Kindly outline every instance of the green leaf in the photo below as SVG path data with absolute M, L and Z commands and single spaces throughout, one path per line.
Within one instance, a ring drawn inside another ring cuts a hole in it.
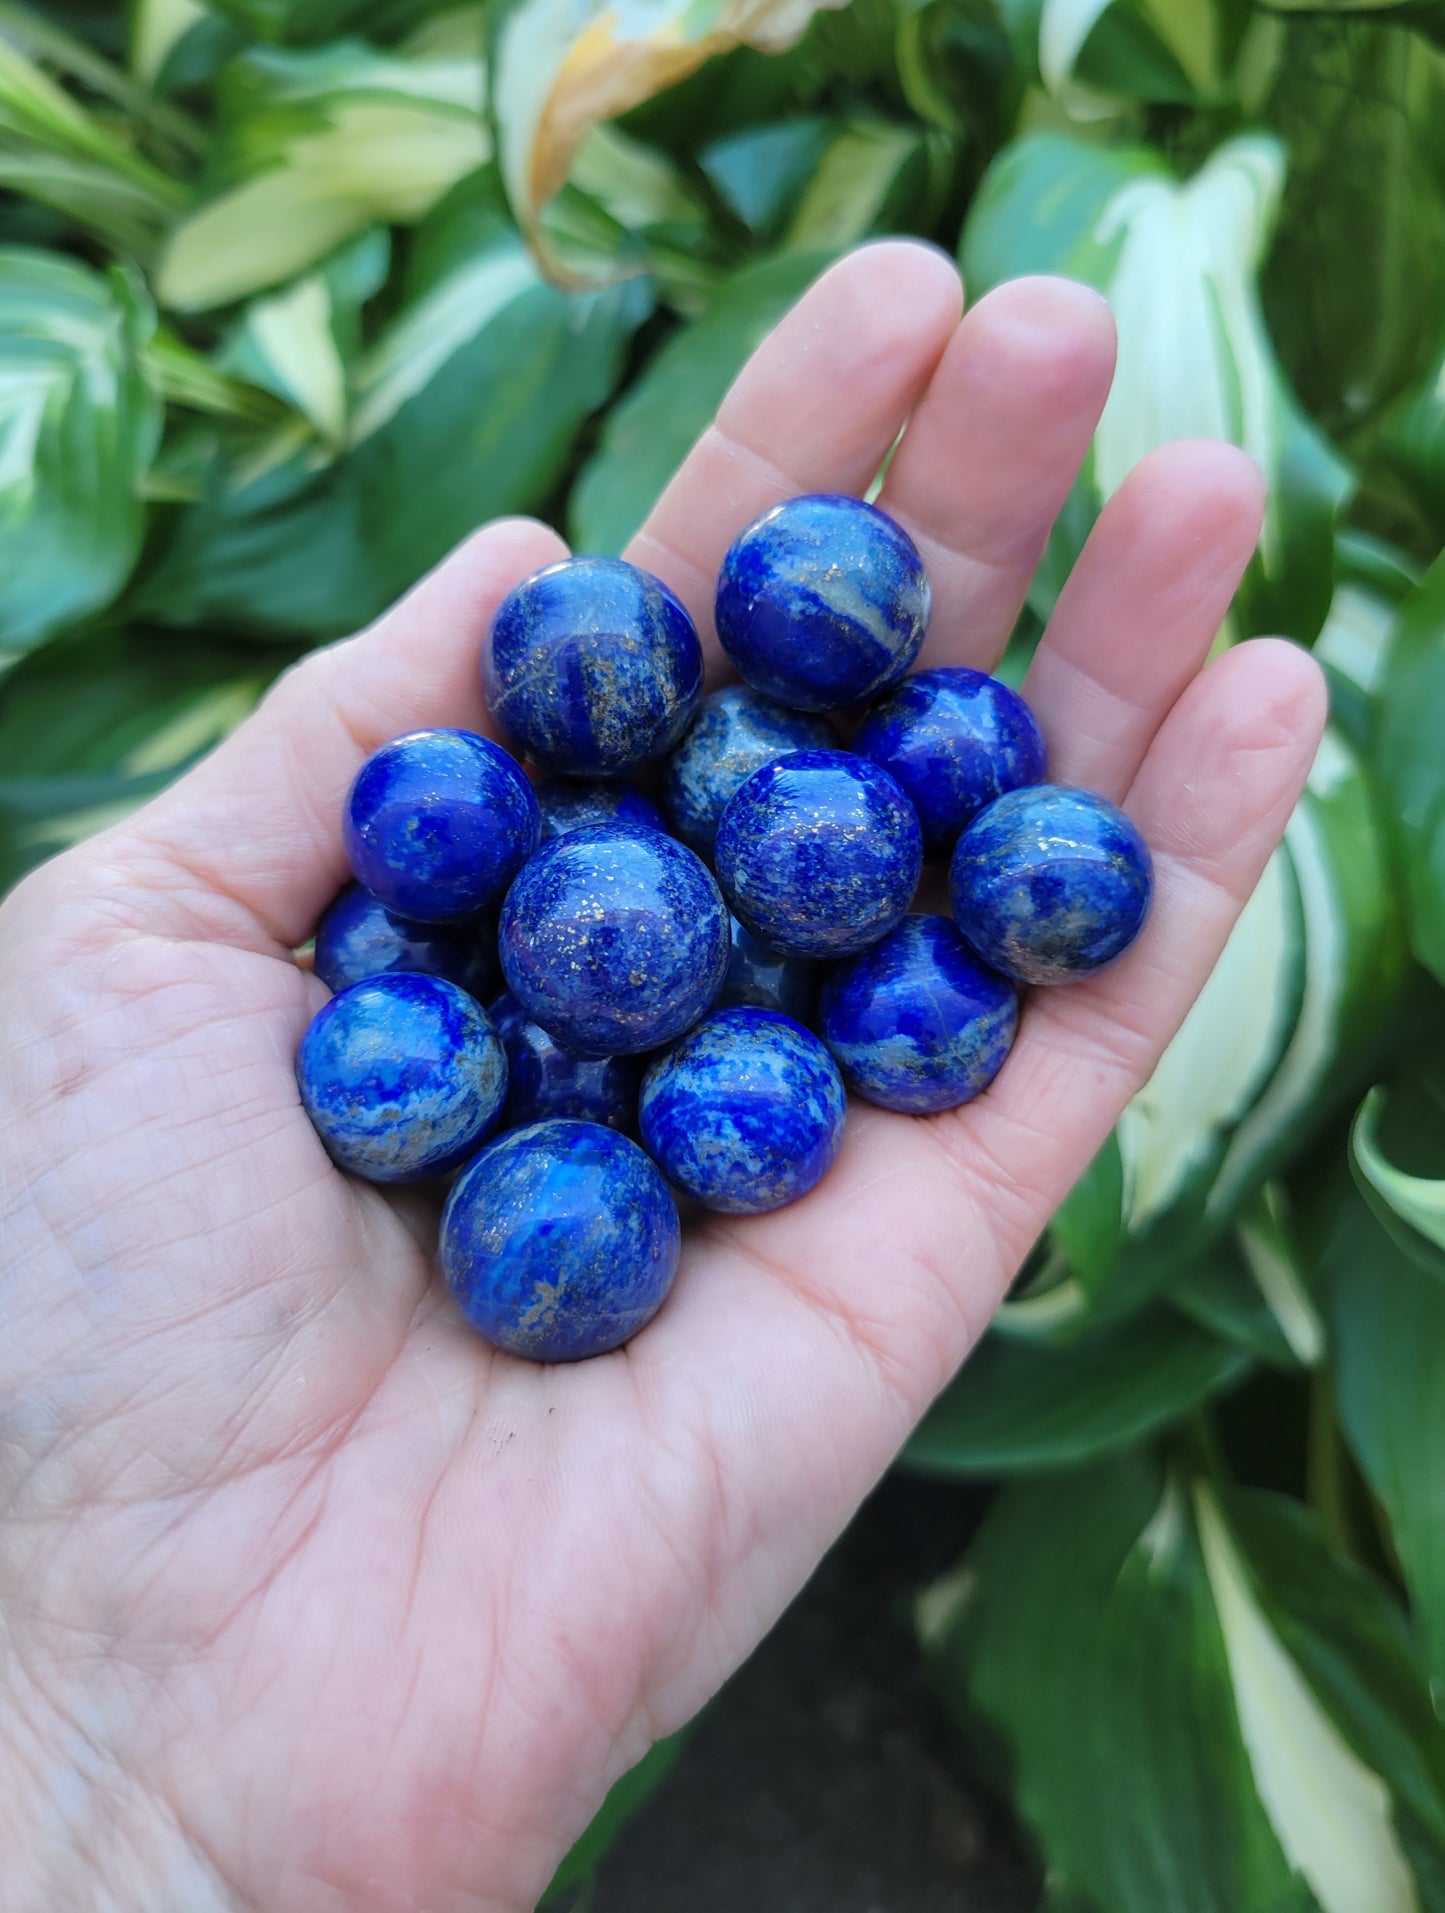
M 0 33 L 37 65 L 116 108 L 131 121 L 133 140 L 137 132 L 167 165 L 204 155 L 208 144 L 204 129 L 173 104 L 155 96 L 150 81 L 105 57 L 81 32 L 69 32 L 62 18 L 48 17 L 12 0 L 0 0 Z M 134 147 L 128 147 L 128 156 L 134 158 Z M 132 14 L 132 27 L 140 24 Z
M 128 201 L 138 219 L 143 215 L 157 228 L 184 202 L 184 188 L 120 140 L 20 49 L 15 40 L 0 33 L 0 146 L 14 159 L 44 155 L 70 163 L 100 183 L 109 176 L 113 193 L 128 188 Z
M 1309 1275 L 1285 1221 L 1283 1192 L 1271 1184 L 1253 1199 L 1237 1220 L 1232 1246 L 1224 1240 L 1208 1255 L 1195 1259 L 1172 1272 L 1164 1285 L 1165 1295 L 1190 1319 L 1273 1366 L 1288 1369 L 1317 1366 L 1325 1350 L 1325 1327 L 1310 1288 Z
M 1326 732 L 1301 800 L 1286 827 L 1285 843 L 1299 888 L 1305 935 L 1305 969 L 1299 1009 L 1290 1040 L 1264 1092 L 1232 1136 L 1206 1202 L 1206 1217 L 1218 1223 L 1289 1153 L 1368 1066 L 1396 1010 L 1404 977 L 1402 925 L 1373 796 L 1360 764 L 1334 732 Z
M 1396 12 L 1404 15 L 1408 18 L 1429 11 L 1429 0 L 1422 7 L 1421 0 L 1277 0 L 1278 11 L 1299 11 L 1320 14 L 1376 14 Z
M 290 280 L 375 223 L 416 223 L 460 180 L 488 159 L 491 145 L 482 116 L 484 72 L 479 45 L 386 55 L 358 43 L 342 42 L 311 53 L 250 52 L 228 68 L 227 114 L 215 192 L 173 230 L 156 279 L 157 298 L 179 312 L 211 309 Z
M 1299 1034 L 1309 966 L 1299 886 L 1288 843 L 1273 855 L 1203 989 L 1148 1082 L 1127 1107 L 1111 1138 L 1073 1190 L 1053 1224 L 1053 1240 L 1065 1255 L 1077 1285 L 1081 1313 L 1059 1325 L 1064 1333 L 1127 1314 L 1187 1268 L 1227 1223 L 1232 1207 L 1265 1176 L 1285 1146 L 1275 1124 L 1266 1125 L 1222 1200 L 1215 1193 L 1235 1140 L 1267 1102 Z M 1340 940 L 1333 934 L 1316 944 L 1317 994 L 1332 990 Z M 1007 1315 L 1039 1312 L 1033 1303 L 1009 1304 Z M 1284 1114 L 1297 1114 L 1297 1100 L 1290 1096 Z
M 356 367 L 348 452 L 317 470 L 315 450 L 297 446 L 233 491 L 220 480 L 206 501 L 181 515 L 156 567 L 137 595 L 140 614 L 166 624 L 220 623 L 266 635 L 335 636 L 366 624 L 477 525 L 494 516 L 542 508 L 563 469 L 582 424 L 614 388 L 627 340 L 645 312 L 643 289 L 636 284 L 569 296 L 542 284 L 516 235 L 493 230 L 475 250 L 451 254 Z
M 657 0 L 646 8 L 621 12 L 597 0 L 559 7 L 558 0 L 512 0 L 496 24 L 492 68 L 492 111 L 497 130 L 498 156 L 509 200 L 525 234 L 546 255 L 541 212 L 566 181 L 582 138 L 599 122 L 615 118 L 690 75 L 711 58 L 743 44 L 773 51 L 795 43 L 820 5 L 843 5 L 846 0 L 720 0 L 702 9 L 681 0 Z
M 1051 1220 L 1050 1238 L 1062 1253 L 1074 1275 L 1091 1295 L 1105 1283 L 1119 1250 L 1123 1231 L 1124 1203 L 1123 1161 L 1117 1133 L 1112 1133 Z
M 1321 1262 L 1328 1300 L 1338 1413 L 1355 1458 L 1389 1517 L 1391 1536 L 1427 1648 L 1436 1708 L 1445 1715 L 1445 1448 L 1437 1438 L 1441 1402 L 1445 1399 L 1445 1285 L 1425 1272 L 1390 1239 L 1359 1195 L 1348 1194 Z
M 925 0 L 923 5 L 906 7 L 899 18 L 894 53 L 898 85 L 911 111 L 925 125 L 955 139 L 965 137 L 980 156 L 995 153 L 1016 128 L 1027 76 L 1013 52 L 1004 26 L 991 9 L 957 6 L 950 0 Z
M 1344 10 L 1290 18 L 1267 116 L 1292 155 L 1277 235 L 1263 278 L 1270 334 L 1307 411 L 1335 435 L 1352 434 L 1424 376 L 1440 349 L 1445 287 L 1445 55 L 1403 24 L 1427 19 L 1424 9 L 1390 15 Z
M 254 651 L 213 639 L 203 646 L 133 629 L 63 638 L 18 663 L 6 674 L 0 704 L 0 892 L 42 858 L 117 819 L 159 789 L 223 736 L 252 709 L 271 673 L 258 669 Z
M 700 317 L 673 334 L 607 416 L 597 450 L 584 467 L 573 490 L 569 514 L 572 543 L 580 551 L 617 553 L 637 530 L 669 478 L 712 417 L 741 365 L 830 259 L 830 254 L 791 252 L 755 263 L 726 282 Z
M 251 42 L 252 34 L 225 13 L 208 9 L 168 47 L 164 64 L 158 72 L 153 83 L 155 93 L 169 97 L 182 96 L 191 91 L 214 86 L 229 62 Z
M 1266 1092 L 1285 1055 L 1299 1016 L 1308 957 L 1298 881 L 1290 851 L 1285 848 L 1273 855 L 1202 991 L 1149 1081 L 1128 1106 L 1115 1131 L 1123 1165 L 1125 1226 L 1132 1235 L 1142 1233 L 1198 1188 L 1213 1181 L 1232 1135 Z
M 1278 1185 L 1267 1185 L 1238 1218 L 1235 1231 L 1239 1259 L 1268 1318 L 1269 1331 L 1283 1347 L 1287 1359 L 1307 1368 L 1319 1364 L 1326 1349 L 1324 1327 L 1310 1290 L 1306 1269 L 1285 1217 L 1283 1195 Z
M 360 352 L 363 306 L 385 283 L 391 257 L 387 229 L 374 226 L 282 292 L 250 301 L 215 355 L 213 378 L 233 376 L 255 395 L 268 394 L 303 419 L 328 452 L 338 452 L 349 436 L 352 375 Z M 305 435 L 293 417 L 250 453 L 234 474 L 239 489 L 254 471 L 268 469 L 304 443 Z M 267 409 L 274 427 L 280 409 L 274 404 Z
M 1105 149 L 1042 133 L 1017 142 L 993 164 L 971 208 L 961 247 L 965 272 L 975 293 L 1021 272 L 1054 271 L 1086 280 L 1110 297 L 1119 330 L 1118 369 L 1082 481 L 1082 509 L 1066 514 L 1054 538 L 1048 576 L 1067 568 L 1096 510 L 1148 451 L 1180 437 L 1232 440 L 1251 453 L 1271 481 L 1261 544 L 1242 602 L 1250 629 L 1266 622 L 1306 641 L 1314 637 L 1328 609 L 1331 587 L 1332 526 L 1350 479 L 1345 465 L 1304 418 L 1283 380 L 1261 316 L 1256 285 L 1284 179 L 1284 158 L 1278 143 L 1263 134 L 1239 137 L 1218 148 L 1193 177 L 1181 184 L 1149 148 Z
M 1217 1253 L 1173 1270 L 1162 1285 L 1164 1294 L 1184 1315 L 1225 1342 L 1233 1343 L 1253 1357 L 1277 1367 L 1296 1368 L 1298 1358 L 1242 1254 Z
M 925 1597 L 919 1617 L 946 1698 L 961 1709 L 966 1701 L 1002 1734 L 1015 1759 L 1018 1801 L 1044 1847 L 1051 1884 L 1115 1913 L 1237 1913 L 1248 1907 L 1279 1913 L 1416 1913 L 1440 1851 L 1445 1768 L 1408 1635 L 1383 1588 L 1331 1558 L 1305 1512 L 1277 1496 L 1225 1492 L 1139 1457 L 1006 1490 L 991 1511 L 960 1575 Z
M 129 61 L 136 78 L 147 88 L 155 85 L 172 54 L 191 29 L 206 19 L 208 9 L 202 0 L 133 0 L 129 13 Z
M 565 1888 L 590 1877 L 626 1822 L 646 1803 L 675 1764 L 691 1731 L 690 1727 L 653 1745 L 642 1759 L 615 1783 L 589 1826 L 562 1861 L 540 1904 L 545 1907 Z
M 353 33 L 362 34 L 379 42 L 388 42 L 422 25 L 434 16 L 456 10 L 456 0 L 207 0 L 210 6 L 257 38 L 295 47 L 307 47 Z
M 1306 642 L 1317 636 L 1332 604 L 1336 532 L 1341 511 L 1353 488 L 1355 479 L 1349 466 L 1303 412 L 1291 394 L 1279 385 L 1271 395 L 1273 420 L 1268 463 L 1260 459 L 1272 481 L 1261 537 L 1260 556 L 1245 575 L 1233 610 L 1243 635 L 1286 633 Z M 1245 446 L 1259 456 L 1264 446 Z M 1265 361 L 1274 369 L 1272 347 Z
M 731 212 L 759 237 L 776 236 L 796 198 L 815 171 L 827 147 L 832 129 L 830 121 L 813 116 L 793 118 L 746 128 L 719 139 L 702 152 L 698 163 Z
M 1168 170 L 1160 155 L 1147 148 L 1096 147 L 1063 134 L 1041 133 L 1013 142 L 995 159 L 970 207 L 959 248 L 965 279 L 974 298 L 1008 278 L 1058 271 L 1101 287 L 1108 282 L 1122 250 L 1122 229 L 1105 227 L 1105 215 L 1112 202 L 1139 181 L 1169 182 Z
M 1214 100 L 1225 91 L 1239 46 L 1242 12 L 1212 0 L 1004 0 L 1001 9 L 1018 53 L 1069 115 L 1081 121 L 1110 117 L 1127 101 L 1197 104 Z
M 1249 1353 L 1188 1321 L 1172 1308 L 1162 1304 L 1059 1345 L 989 1333 L 929 1412 L 904 1451 L 904 1464 L 920 1472 L 948 1476 L 980 1476 L 1067 1467 L 1122 1449 L 1170 1424 L 1241 1379 L 1250 1365 Z
M 1280 1495 L 1230 1492 L 1220 1502 L 1267 1622 L 1353 1748 L 1390 1783 L 1402 1833 L 1412 1820 L 1435 1851 L 1435 1865 L 1445 1847 L 1445 1740 L 1432 1709 L 1417 1640 L 1396 1599 L 1377 1579 L 1331 1556 L 1311 1512 Z M 1425 1896 L 1438 1905 L 1438 1893 Z
M 1367 1906 L 1414 1912 L 1421 1887 L 1406 1844 L 1412 1818 L 1431 1843 L 1431 1871 L 1438 1869 L 1445 1812 L 1445 1744 L 1429 1711 L 1419 1662 L 1400 1615 L 1381 1586 L 1331 1558 L 1306 1510 L 1280 1496 L 1234 1493 L 1222 1499 L 1201 1486 L 1195 1489 L 1195 1511 L 1211 1590 L 1221 1625 L 1240 1722 L 1258 1793 L 1286 1855 L 1327 1913 Z
M 571 183 L 598 203 L 615 222 L 634 233 L 662 232 L 675 238 L 687 229 L 701 229 L 703 218 L 701 205 L 672 163 L 649 147 L 609 125 L 595 126 L 581 142 L 572 168 Z
M 1075 1278 L 1055 1296 L 1005 1306 L 1008 1317 L 1038 1317 L 1063 1335 L 1136 1309 L 1222 1232 L 1234 1214 L 1369 1070 L 1397 1011 L 1405 974 L 1402 926 L 1371 792 L 1355 754 L 1333 730 L 1326 733 L 1300 804 L 1202 992 L 1147 1083 L 1117 1123 L 1111 1147 L 1100 1153 L 1064 1206 L 1054 1236 Z M 1077 1306 L 1061 1318 L 1059 1301 L 1069 1296 Z M 1302 1317 L 1293 1327 L 1309 1341 Z
M 910 168 L 921 175 L 924 147 L 917 128 L 878 120 L 861 120 L 841 130 L 823 154 L 799 202 L 788 231 L 788 245 L 801 250 L 842 250 L 861 241 L 867 234 L 889 223 L 888 213 L 896 204 L 901 184 Z
M 0 150 L 0 187 L 51 208 L 117 248 L 148 260 L 165 217 L 151 193 L 105 166 L 53 153 Z
M 1420 570 L 1407 553 L 1385 539 L 1355 528 L 1344 528 L 1337 541 L 1342 578 L 1347 582 L 1372 590 L 1396 606 L 1402 603 L 1419 581 Z
M 155 318 L 139 285 L 117 269 L 105 277 L 58 255 L 16 249 L 0 252 L 0 583 L 0 651 L 22 651 L 106 605 L 125 583 L 139 551 L 143 519 L 139 487 L 158 444 L 161 407 L 144 371 L 143 355 Z
M 1379 1145 L 1378 1132 L 1385 1105 L 1385 1090 L 1378 1086 L 1365 1098 L 1350 1134 L 1351 1161 L 1380 1217 L 1400 1245 L 1428 1272 L 1445 1281 L 1445 1180 L 1407 1174 L 1392 1164 Z
M 272 395 L 245 379 L 232 376 L 218 364 L 185 344 L 174 332 L 158 326 L 147 346 L 146 361 L 152 379 L 167 402 L 215 417 L 233 418 L 259 424 L 275 423 L 284 414 Z
M 377 341 L 357 371 L 357 411 L 351 427 L 353 444 L 361 445 L 387 426 L 487 325 L 506 313 L 513 304 L 541 290 L 535 268 L 520 245 L 505 237 L 459 263 L 407 307 Z
M 1419 384 L 1405 394 L 1383 423 L 1376 448 L 1394 468 L 1436 547 L 1445 541 L 1445 351 L 1441 353 Z
M 1316 660 L 1325 667 L 1330 683 L 1332 720 L 1356 751 L 1368 755 L 1373 731 L 1375 702 L 1383 681 L 1400 605 L 1418 580 L 1418 574 L 1399 550 L 1359 533 L 1343 535 L 1337 548 L 1338 576 L 1328 616 L 1313 649 Z
M 300 413 L 327 445 L 339 446 L 346 437 L 348 404 L 347 373 L 336 335 L 331 291 L 324 274 L 312 272 L 282 292 L 250 303 L 220 362 L 249 383 L 273 393 Z
M 1442 556 L 1403 605 L 1391 645 L 1382 696 L 1379 700 L 1373 764 L 1384 792 L 1403 861 L 1411 946 L 1418 960 L 1445 982 L 1445 771 L 1442 767 L 1441 738 L 1445 731 L 1445 560 Z
M 1051 1881 L 1116 1913 L 1238 1913 L 1242 1908 L 1305 1909 L 1310 1899 L 1296 1884 L 1255 1792 L 1230 1688 L 1223 1643 L 1184 1486 L 1147 1460 L 1131 1458 L 1087 1473 L 1009 1487 L 994 1505 L 969 1556 L 952 1613 L 941 1601 L 923 1608 L 925 1636 L 946 1701 L 959 1708 L 965 1700 L 1002 1734 L 1013 1756 L 1015 1801 L 1043 1847 Z

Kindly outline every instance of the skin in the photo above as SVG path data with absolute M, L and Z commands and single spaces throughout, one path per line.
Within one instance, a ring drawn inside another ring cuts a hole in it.
M 506 1910 L 529 1908 L 614 1778 L 707 1698 L 769 1628 L 980 1334 L 1022 1257 L 1183 1018 L 1279 835 L 1318 741 L 1326 702 L 1317 668 L 1294 646 L 1259 640 L 1203 662 L 1260 527 L 1262 479 L 1240 452 L 1187 443 L 1153 453 L 1113 496 L 1061 598 L 1027 685 L 1057 776 L 1122 800 L 1153 848 L 1158 890 L 1144 935 L 1116 965 L 1079 986 L 1035 994 L 1008 1062 L 991 1089 L 963 1109 L 920 1120 L 855 1107 L 833 1173 L 798 1205 L 761 1218 L 708 1218 L 690 1234 L 670 1302 L 628 1349 L 570 1369 L 541 1369 L 487 1352 L 431 1277 L 435 1205 L 348 1182 L 331 1167 L 297 1104 L 291 1055 L 323 989 L 289 957 L 344 879 L 339 805 L 363 755 L 397 730 L 440 721 L 484 728 L 475 661 L 491 609 L 519 578 L 563 552 L 554 533 L 524 521 L 485 529 L 372 630 L 299 665 L 236 734 L 167 795 L 33 875 L 0 911 L 0 1295 L 0 1846 L 9 1907 Z M 865 488 L 910 414 L 882 499 L 923 549 L 936 607 L 921 663 L 993 663 L 1105 401 L 1114 351 L 1108 310 L 1082 286 L 1033 278 L 1001 286 L 964 316 L 953 265 L 927 247 L 887 242 L 835 265 L 762 345 L 631 548 L 687 602 L 722 680 L 708 613 L 718 560 L 741 526 L 790 493 Z

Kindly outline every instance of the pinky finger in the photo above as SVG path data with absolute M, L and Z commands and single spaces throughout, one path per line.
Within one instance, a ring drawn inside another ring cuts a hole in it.
M 1323 676 L 1307 652 L 1281 639 L 1245 643 L 1221 656 L 1188 688 L 1158 732 L 1126 798 L 1126 807 L 1152 849 L 1157 884 L 1153 910 L 1142 937 L 1122 959 L 1088 983 L 1034 992 L 1014 1051 L 994 1090 L 961 1114 L 966 1130 L 965 1152 L 980 1152 L 988 1175 L 1006 1178 L 1015 1199 L 999 1212 L 1016 1219 L 1020 1256 L 1107 1135 L 1128 1099 L 1143 1085 L 1200 991 L 1277 843 L 1305 781 L 1323 730 L 1327 704 Z

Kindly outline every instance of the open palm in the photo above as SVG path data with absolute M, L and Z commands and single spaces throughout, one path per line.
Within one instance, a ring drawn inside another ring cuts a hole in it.
M 519 576 L 563 554 L 553 532 L 521 520 L 486 528 L 372 631 L 304 662 L 225 746 L 149 808 L 30 878 L 0 913 L 0 1836 L 9 1908 L 529 1908 L 615 1776 L 701 1705 L 777 1616 L 979 1334 L 1030 1245 L 1182 1018 L 1266 860 L 1300 787 L 1323 721 L 1322 683 L 1305 655 L 1274 640 L 1242 645 L 1200 670 L 1258 532 L 1262 483 L 1231 447 L 1192 443 L 1153 453 L 1109 503 L 1060 600 L 1026 685 L 1059 777 L 1123 800 L 1154 849 L 1159 890 L 1149 929 L 1125 959 L 1086 986 L 1034 994 L 1002 1076 L 970 1107 L 921 1120 L 855 1107 L 836 1169 L 809 1198 L 771 1217 L 711 1220 L 690 1237 L 672 1300 L 630 1347 L 576 1368 L 540 1368 L 488 1352 L 432 1279 L 435 1205 L 349 1182 L 330 1165 L 298 1106 L 291 1058 L 324 989 L 290 957 L 343 877 L 338 810 L 360 758 L 388 736 L 425 723 L 487 728 L 475 661 L 492 609 Z M 709 611 L 720 554 L 745 522 L 786 495 L 866 487 L 907 419 L 882 497 L 923 550 L 935 592 L 924 663 L 996 661 L 1107 395 L 1114 348 L 1107 309 L 1085 288 L 1041 278 L 1004 285 L 964 317 L 953 267 L 925 247 L 888 243 L 857 252 L 825 276 L 760 348 L 630 553 L 682 595 L 718 664 Z

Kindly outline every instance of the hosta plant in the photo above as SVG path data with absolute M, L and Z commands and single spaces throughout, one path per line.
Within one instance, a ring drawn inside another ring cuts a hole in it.
M 1313 647 L 1330 674 L 1334 720 L 1286 837 L 1178 1039 L 1061 1212 L 982 1345 L 915 1434 L 902 1466 L 998 1484 L 975 1546 L 917 1602 L 918 1630 L 946 1707 L 1006 1779 L 1057 1906 L 1109 1913 L 1409 1913 L 1445 1904 L 1445 559 L 1445 9 L 1437 3 L 1297 7 L 1238 0 L 660 0 L 635 8 L 530 0 L 80 0 L 32 9 L 0 3 L 0 883 L 143 799 L 221 738 L 300 651 L 366 623 L 476 523 L 515 510 L 550 515 L 582 550 L 619 551 L 756 342 L 832 257 L 873 232 L 918 232 L 959 256 L 972 292 L 1038 270 L 1081 277 L 1109 296 L 1119 325 L 1119 373 L 1084 469 L 1058 520 L 1004 668 L 1019 669 L 1097 512 L 1144 452 L 1179 435 L 1230 438 L 1260 461 L 1271 486 L 1263 539 L 1217 642 L 1271 630 Z M 680 1747 L 667 1742 L 622 1783 L 556 1885 L 579 1879 Z

